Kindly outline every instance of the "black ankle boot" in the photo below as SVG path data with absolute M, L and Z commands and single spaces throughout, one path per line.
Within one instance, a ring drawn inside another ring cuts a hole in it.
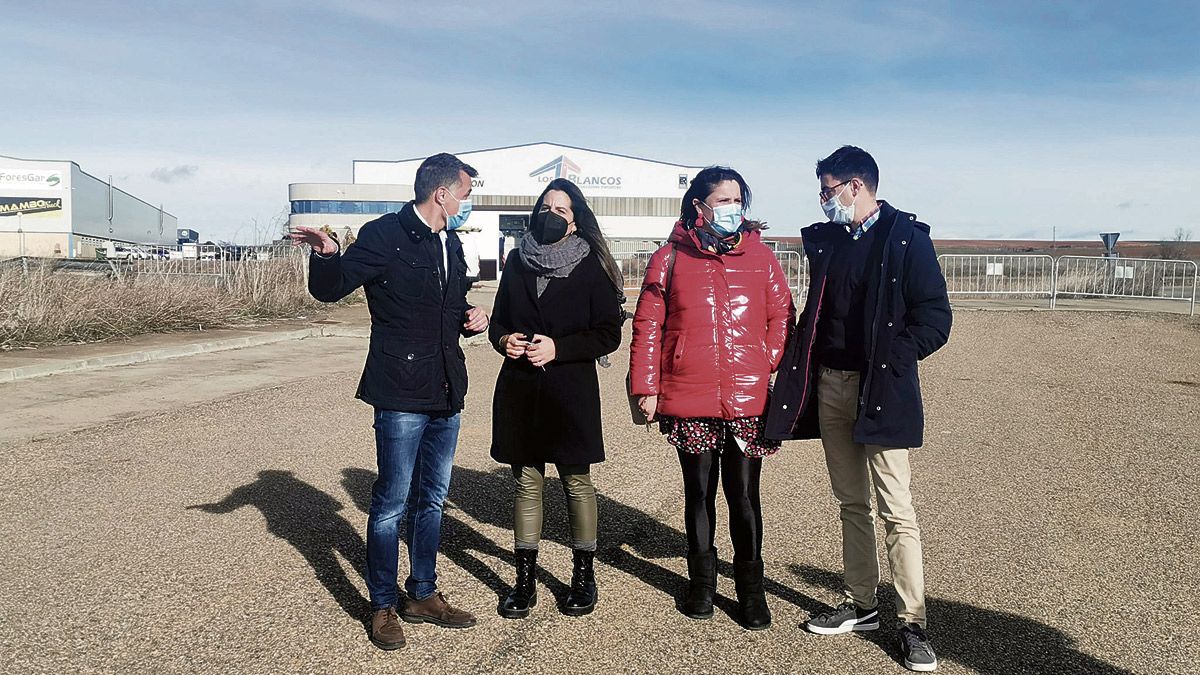
M 569 616 L 582 616 L 590 613 L 594 610 L 598 596 L 594 573 L 594 551 L 587 551 L 575 550 L 573 554 L 574 564 L 570 591 L 562 609 L 563 613 Z
M 537 601 L 536 576 L 537 565 L 536 561 L 538 553 L 537 549 L 528 549 L 516 548 L 515 553 L 516 581 L 510 593 L 501 603 L 498 610 L 500 615 L 505 618 L 526 618 Z
M 703 553 L 687 555 L 688 572 L 690 580 L 686 596 L 682 603 L 680 608 L 683 614 L 694 619 L 710 619 L 713 614 L 713 604 L 716 592 L 716 567 L 717 551 L 713 549 Z
M 763 584 L 763 561 L 742 561 L 734 560 L 736 594 L 741 612 L 743 625 L 747 630 L 761 630 L 771 627 L 771 615 L 766 602 Z

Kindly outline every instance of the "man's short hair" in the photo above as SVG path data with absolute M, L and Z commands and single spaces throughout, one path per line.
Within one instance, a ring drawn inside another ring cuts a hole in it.
M 448 153 L 440 153 L 431 156 L 424 160 L 416 171 L 414 183 L 414 195 L 416 203 L 425 203 L 438 187 L 451 187 L 457 185 L 460 180 L 460 170 L 472 178 L 478 175 L 477 170 Z
M 872 193 L 877 192 L 879 177 L 879 172 L 877 164 L 870 154 L 858 147 L 847 145 L 840 148 L 827 157 L 817 162 L 816 167 L 816 175 L 818 179 L 825 175 L 829 175 L 839 181 L 847 181 L 853 178 L 857 178 L 863 182 Z

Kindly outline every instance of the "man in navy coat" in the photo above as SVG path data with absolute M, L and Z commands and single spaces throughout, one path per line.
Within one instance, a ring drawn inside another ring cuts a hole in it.
M 870 498 L 873 485 L 879 513 L 885 524 L 885 546 L 896 589 L 901 649 L 906 667 L 918 671 L 935 671 L 938 661 L 927 636 L 921 539 L 910 489 L 909 449 L 922 445 L 924 421 L 916 363 L 946 344 L 953 321 L 943 278 L 926 225 L 875 197 L 880 173 L 874 159 L 860 147 L 844 146 L 817 164 L 821 205 L 829 220 L 803 229 L 803 244 L 812 271 L 808 298 L 780 367 L 768 413 L 767 435 L 777 439 L 821 438 L 833 492 L 840 504 L 846 589 L 844 602 L 837 608 L 810 618 L 806 625 L 813 634 L 833 634 L 879 628 L 876 592 L 880 576 Z
M 437 589 L 436 560 L 439 545 L 443 503 L 448 490 L 467 384 L 465 357 L 458 338 L 483 332 L 489 325 L 485 311 L 467 304 L 466 262 L 455 230 L 464 223 L 471 210 L 471 180 L 478 172 L 452 155 L 443 153 L 427 158 L 417 170 L 414 182 L 415 200 L 363 226 L 354 244 L 345 250 L 318 229 L 299 227 L 290 236 L 296 242 L 311 245 L 309 291 L 323 302 L 335 302 L 361 286 L 365 289 L 372 325 L 369 352 L 355 397 L 373 406 L 378 472 L 372 491 L 367 528 L 367 583 L 372 609 L 370 641 L 384 650 L 404 647 L 405 640 L 400 620 L 458 629 L 476 624 L 474 615 L 450 605 Z M 397 588 L 400 519 L 404 519 L 410 566 L 403 604 Z

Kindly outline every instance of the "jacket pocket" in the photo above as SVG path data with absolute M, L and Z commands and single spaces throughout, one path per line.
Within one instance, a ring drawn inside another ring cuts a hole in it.
M 764 341 L 761 346 L 761 352 L 765 369 L 769 373 L 774 372 L 777 367 L 777 365 L 772 362 L 771 350 Z
M 397 261 L 393 264 L 391 272 L 388 276 L 387 284 L 394 293 L 410 298 L 418 298 L 423 296 L 432 289 L 437 289 L 439 284 L 437 268 L 426 261 L 412 255 L 398 255 Z
M 439 350 L 436 345 L 424 345 L 400 343 L 385 343 L 381 349 L 385 368 L 398 396 L 402 398 L 429 399 L 436 397 L 444 379 L 440 369 Z
M 893 349 L 889 355 L 888 362 L 888 369 L 891 370 L 894 377 L 904 377 L 909 375 L 916 367 L 916 361 L 915 356 L 904 350 L 897 350 Z
M 888 369 L 891 373 L 891 378 L 897 380 L 901 380 L 910 376 L 911 375 L 913 366 L 898 362 L 893 362 L 888 367 Z
M 681 332 L 673 344 L 671 353 L 667 355 L 664 371 L 673 373 L 677 371 L 681 366 L 685 357 L 686 341 L 686 333 Z

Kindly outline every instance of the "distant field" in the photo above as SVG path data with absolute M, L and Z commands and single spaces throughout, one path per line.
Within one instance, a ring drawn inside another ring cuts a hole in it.
M 1063 241 L 1053 242 L 1041 240 L 959 239 L 939 239 L 934 242 L 938 254 L 980 255 L 986 254 L 999 255 L 1050 255 L 1056 257 L 1065 255 L 1080 256 L 1100 256 L 1105 251 L 1098 237 L 1095 241 Z M 1165 258 L 1200 261 L 1200 242 L 1119 241 L 1116 248 L 1121 257 L 1134 258 Z M 779 249 L 801 250 L 801 237 L 769 237 L 779 242 Z
M 1060 241 L 1055 243 L 1036 240 L 977 240 L 951 239 L 935 240 L 935 246 L 939 254 L 1027 254 L 1061 256 L 1066 255 L 1099 256 L 1104 254 L 1103 246 L 1098 237 L 1096 241 Z M 1200 261 L 1200 242 L 1195 242 L 1119 241 L 1115 249 L 1122 257 L 1135 258 L 1169 258 Z

